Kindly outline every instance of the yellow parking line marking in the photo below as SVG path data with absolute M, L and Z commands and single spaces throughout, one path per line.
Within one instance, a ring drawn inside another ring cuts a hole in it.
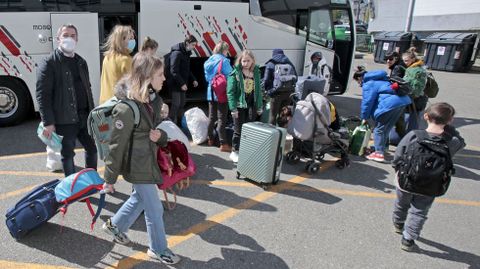
M 336 195 L 341 195 L 354 196 L 374 198 L 378 198 L 395 199 L 396 195 L 393 193 L 379 193 L 375 192 L 355 191 L 336 189 L 322 188 L 304 187 L 293 186 L 286 189 L 289 190 L 293 190 L 307 192 L 323 192 Z M 480 207 L 480 202 L 478 201 L 458 200 L 454 199 L 440 198 L 436 198 L 435 201 L 439 203 L 458 205 L 469 206 Z
M 26 269 L 24 268 L 33 269 L 74 269 L 71 267 L 59 266 L 47 265 L 43 264 L 25 263 L 9 261 L 4 260 L 0 260 L 0 268 L 7 269 Z
M 64 176 L 63 172 L 56 173 L 52 172 L 29 171 L 4 171 L 0 170 L 0 175 L 4 175 L 21 176 L 30 176 L 49 177 L 53 177 L 64 178 Z M 106 167 L 101 167 L 96 170 L 100 173 L 104 172 L 105 168 Z
M 173 247 L 227 220 L 233 217 L 245 209 L 247 209 L 267 200 L 286 189 L 290 185 L 287 183 L 296 184 L 306 181 L 307 177 L 300 175 L 289 180 L 285 183 L 271 186 L 271 189 L 261 193 L 243 202 L 209 218 L 203 222 L 199 223 L 176 235 L 167 238 L 169 247 Z M 145 252 L 138 252 L 127 258 L 118 261 L 118 263 L 106 268 L 117 268 L 121 269 L 126 268 L 132 268 L 136 265 L 144 261 L 149 259 Z M 334 162 L 329 162 L 322 166 L 320 170 L 323 171 L 333 166 Z
M 34 153 L 18 154 L 14 155 L 0 156 L 0 160 L 8 160 L 15 159 L 32 157 L 41 156 L 46 156 L 46 152 L 36 152 L 38 153 Z M 79 152 L 83 152 L 85 150 L 83 149 L 77 149 L 73 150 L 77 153 Z
M 463 154 L 462 154 L 455 154 L 454 159 L 458 157 L 473 158 L 480 158 L 480 155 Z
M 373 198 L 379 198 L 394 199 L 396 194 L 380 193 L 376 192 L 354 191 L 339 189 L 320 188 L 296 186 L 290 182 L 282 182 L 278 185 L 284 185 L 282 190 L 289 190 L 307 192 L 323 192 L 338 195 L 357 196 Z M 191 181 L 192 184 L 201 185 L 221 186 L 232 187 L 257 188 L 258 187 L 250 183 L 243 181 L 211 180 L 213 181 L 197 179 Z M 0 175 L 36 176 L 44 176 L 63 177 L 63 175 L 54 173 L 44 172 L 2 171 L 0 171 Z M 460 200 L 454 199 L 439 198 L 435 199 L 440 203 L 468 206 L 480 206 L 480 202 L 476 201 Z M 4 194 L 0 194 L 0 200 L 2 200 L 19 195 L 24 194 L 40 184 L 34 184 L 36 185 L 31 185 L 18 190 L 12 191 Z M 99 167 L 98 172 L 104 171 L 105 167 Z M 120 175 L 119 180 L 124 180 Z
M 242 181 L 238 181 L 236 182 L 232 181 L 218 180 L 211 180 L 213 181 L 196 179 L 190 181 L 194 184 L 204 185 L 223 186 L 243 187 L 258 188 L 258 187 L 250 183 Z
M 61 173 L 45 172 L 25 171 L 0 171 L 0 175 L 4 175 L 23 176 L 30 176 L 49 177 L 56 177 L 63 178 L 64 176 L 63 172 Z
M 0 194 L 0 200 L 2 200 L 15 196 L 23 194 L 28 192 L 34 188 L 34 187 L 38 186 L 38 184 L 36 185 L 32 185 L 25 187 L 24 188 L 9 192 L 4 194 Z M 0 267 L 1 269 L 1 265 Z

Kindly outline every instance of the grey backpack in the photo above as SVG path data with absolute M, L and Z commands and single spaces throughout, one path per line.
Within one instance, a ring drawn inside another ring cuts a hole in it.
M 289 64 L 276 64 L 275 66 L 274 75 L 273 88 L 273 92 L 281 92 L 288 91 L 292 92 L 294 89 L 297 78 L 296 74 L 295 76 L 295 71 L 293 66 Z

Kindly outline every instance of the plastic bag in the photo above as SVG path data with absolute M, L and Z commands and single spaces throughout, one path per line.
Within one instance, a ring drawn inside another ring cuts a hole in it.
M 354 155 L 361 156 L 364 154 L 364 150 L 368 147 L 369 141 L 370 141 L 371 131 L 370 127 L 366 124 L 362 124 L 362 125 L 356 127 L 353 133 L 350 144 L 350 153 Z
M 46 147 L 47 155 L 46 168 L 50 171 L 62 171 L 63 169 L 63 165 L 61 161 L 61 157 L 62 159 L 60 152 L 57 152 L 48 146 Z
M 189 152 L 191 150 L 190 143 L 187 137 L 177 125 L 171 121 L 167 120 L 166 121 L 164 120 L 156 127 L 166 132 L 170 141 L 178 140 L 184 144 Z
M 192 140 L 194 144 L 201 144 L 207 140 L 209 120 L 205 113 L 201 109 L 197 107 L 193 107 L 185 112 L 185 116 L 188 128 L 192 136 Z
M 62 142 L 63 136 L 58 135 L 54 132 L 52 132 L 51 139 L 49 139 L 43 135 L 43 132 L 45 128 L 42 121 L 40 123 L 37 129 L 37 134 L 44 144 L 48 146 L 53 150 L 57 152 L 60 152 L 62 148 Z

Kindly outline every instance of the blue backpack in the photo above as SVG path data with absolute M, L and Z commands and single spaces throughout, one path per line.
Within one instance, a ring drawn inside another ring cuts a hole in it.
M 55 192 L 56 200 L 61 206 L 59 210 L 65 215 L 66 214 L 68 205 L 78 201 L 85 201 L 92 217 L 91 229 L 93 230 L 93 227 L 102 210 L 105 205 L 105 194 L 103 191 L 104 180 L 99 175 L 96 170 L 89 168 L 81 170 L 80 172 L 71 175 L 62 180 L 55 188 Z M 98 204 L 97 213 L 93 211 L 89 197 L 97 193 L 100 192 L 100 198 Z
M 33 230 L 39 227 L 53 217 L 58 211 L 60 205 L 56 200 L 54 190 L 60 181 L 55 179 L 34 189 L 20 200 L 16 204 L 16 205 L 8 209 L 6 215 L 6 224 L 13 238 L 19 239 L 23 237 Z

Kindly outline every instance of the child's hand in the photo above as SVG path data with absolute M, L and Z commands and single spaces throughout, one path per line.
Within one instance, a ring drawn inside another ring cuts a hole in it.
M 103 185 L 103 189 L 105 192 L 106 193 L 113 193 L 115 192 L 114 185 L 112 184 L 104 183 Z
M 156 129 L 154 130 L 150 130 L 150 132 L 149 136 L 151 141 L 156 143 L 161 138 L 161 134 L 160 130 Z
M 238 118 L 238 110 L 236 111 L 232 111 L 231 114 L 233 118 Z

